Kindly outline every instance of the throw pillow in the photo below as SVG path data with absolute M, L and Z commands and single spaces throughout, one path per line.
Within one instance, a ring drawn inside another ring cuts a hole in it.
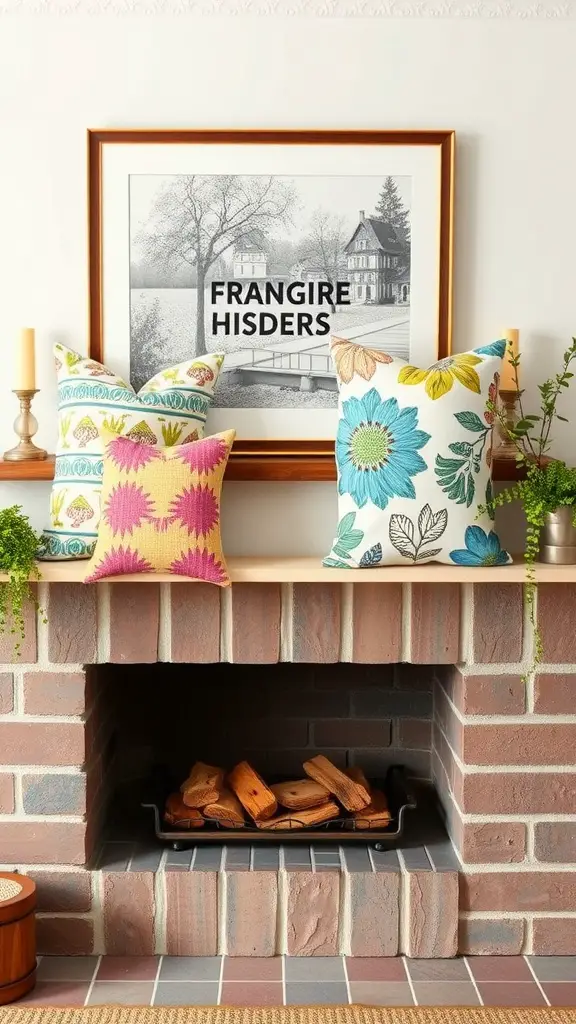
M 224 586 L 230 583 L 223 555 L 220 532 L 220 499 L 223 476 L 235 434 L 232 430 L 183 445 L 161 448 L 145 444 L 103 429 L 104 458 L 101 519 L 95 551 L 85 582 L 93 582 L 110 576 L 137 573 L 168 572 Z
M 99 522 L 103 448 L 100 428 L 109 428 L 115 432 L 147 443 L 169 446 L 194 440 L 203 436 L 206 417 L 223 360 L 223 354 L 209 354 L 200 359 L 192 359 L 158 373 L 136 394 L 131 386 L 102 364 L 57 344 L 54 349 L 58 380 L 58 433 L 55 473 L 50 502 L 50 524 L 44 531 L 48 542 L 41 559 L 88 559 L 94 550 Z
M 488 406 L 497 399 L 500 367 L 506 344 L 501 340 L 467 353 L 452 355 L 424 369 L 407 364 L 404 360 L 337 338 L 331 344 L 339 382 L 339 419 L 336 442 L 339 504 L 339 523 L 332 549 L 324 564 L 331 567 L 359 567 L 436 561 L 470 566 L 507 564 L 511 557 L 502 549 L 489 515 L 478 510 L 491 496 L 491 470 L 493 413 Z

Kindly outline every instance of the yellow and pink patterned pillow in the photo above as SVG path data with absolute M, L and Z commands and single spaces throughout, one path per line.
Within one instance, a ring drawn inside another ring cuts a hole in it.
M 222 549 L 220 530 L 220 498 L 224 472 L 235 435 L 233 430 L 174 447 L 161 448 L 114 434 L 107 430 L 103 432 L 104 465 L 100 523 L 97 543 L 85 582 L 92 582 L 115 575 L 168 572 L 224 586 L 230 583 Z

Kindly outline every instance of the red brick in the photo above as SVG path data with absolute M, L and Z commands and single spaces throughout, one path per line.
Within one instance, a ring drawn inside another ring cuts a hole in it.
M 4 763 L 26 765 L 65 765 L 78 766 L 83 763 L 85 755 L 85 743 L 84 726 L 83 722 L 37 723 L 11 722 L 0 722 L 0 749 Z
M 540 674 L 536 675 L 534 686 L 534 712 L 538 714 L 574 714 L 576 709 L 576 673 L 556 674 Z
M 24 712 L 33 715 L 54 715 L 71 716 L 84 714 L 85 708 L 85 700 L 86 678 L 84 673 L 35 672 L 24 674 Z
M 499 822 L 497 823 L 473 823 L 463 824 L 462 828 L 459 851 L 464 863 L 517 863 L 524 860 L 526 849 L 526 825 L 518 822 Z
M 103 872 L 104 900 L 103 911 L 106 954 L 110 955 L 127 956 L 154 954 L 154 874 L 150 872 Z
M 87 919 L 61 916 L 38 916 L 36 922 L 37 950 L 40 955 L 60 955 L 65 956 L 88 955 L 93 954 L 94 940 L 94 926 L 92 921 Z
M 158 658 L 158 644 L 160 605 L 160 594 L 159 585 L 155 583 L 121 583 L 111 585 L 110 606 L 110 662 L 115 663 L 155 663 Z M 187 584 L 177 584 L 182 587 Z
M 401 718 L 396 721 L 394 728 L 394 745 L 404 749 L 415 749 L 426 750 L 430 749 L 432 725 L 431 721 L 426 719 L 421 719 Z
M 558 764 L 572 765 L 576 763 L 576 724 L 512 724 L 508 725 L 464 725 L 463 731 L 462 759 L 469 765 L 535 765 Z
M 0 776 L 0 813 L 8 814 L 12 814 L 15 808 L 14 791 L 14 775 L 7 773 L 2 773 Z
M 207 583 L 196 583 L 192 586 L 186 583 L 172 584 L 170 588 L 171 602 L 171 660 L 178 663 L 201 664 L 216 663 L 220 661 L 220 591 L 218 587 Z
M 576 814 L 576 773 L 533 773 L 528 772 L 508 773 L 495 773 L 470 774 L 461 777 L 459 786 L 455 781 L 455 792 L 458 793 L 457 801 L 463 813 L 489 814 L 494 813 L 516 815 L 545 813 Z
M 458 661 L 459 653 L 460 611 L 460 586 L 456 584 L 421 584 L 413 583 L 411 587 L 411 648 L 410 661 L 419 664 L 450 664 Z
M 441 681 L 444 689 L 457 709 L 464 715 L 522 715 L 526 709 L 526 691 L 525 684 L 519 675 L 472 676 L 463 674 L 457 667 L 451 667 L 443 675 Z
M 473 874 L 469 873 L 460 876 L 460 904 L 462 910 L 477 911 L 537 911 L 541 910 L 558 911 L 572 911 L 576 905 L 576 874 L 572 871 L 563 872 L 530 871 L 526 872 L 505 872 Z
M 406 949 L 401 950 L 407 955 L 416 958 L 445 958 L 455 956 L 457 951 L 458 921 L 458 873 L 454 871 L 409 871 L 404 877 L 403 883 L 406 888 L 407 902 L 406 911 L 408 920 Z
M 315 722 L 313 728 L 313 744 L 324 747 L 374 747 L 378 748 L 391 746 L 391 720 L 367 720 L 347 718 L 345 719 L 330 719 Z
M 302 583 L 293 585 L 293 661 L 307 663 L 330 663 L 339 661 L 340 643 L 340 613 L 341 587 L 337 584 Z
M 37 892 L 37 908 L 39 912 L 50 913 L 85 913 L 90 911 L 92 907 L 91 873 L 87 871 L 39 871 L 31 870 L 26 873 L 36 882 Z
M 458 952 L 462 955 L 487 955 L 512 956 L 521 954 L 523 949 L 525 929 L 525 921 L 518 919 L 462 919 L 460 923 Z
M 278 876 L 276 871 L 228 871 L 227 875 L 226 928 L 226 948 L 229 956 L 247 956 L 270 957 L 276 953 L 277 908 L 278 902 Z
M 0 830 L 0 863 L 79 865 L 85 863 L 85 841 L 86 825 L 81 822 L 76 823 L 66 822 L 49 822 L 3 821 Z
M 558 918 L 545 918 L 541 919 L 535 918 L 533 922 L 533 954 L 539 956 L 568 956 L 576 954 L 576 919 Z
M 523 631 L 523 593 L 521 584 L 473 584 L 473 662 L 485 664 L 521 662 L 522 657 Z
M 352 639 L 353 643 L 352 662 L 367 664 L 398 663 L 401 657 L 402 627 L 402 584 L 367 583 L 354 584 L 353 597 Z
M 14 707 L 13 681 L 13 677 L 11 673 L 0 673 L 0 714 L 7 714 L 12 712 Z
M 348 876 L 350 911 L 350 952 L 352 956 L 373 957 L 382 957 L 397 956 L 399 941 L 399 888 L 400 876 L 399 872 L 363 872 L 351 872 Z
M 576 584 L 540 584 L 538 588 L 537 603 L 537 617 L 543 644 L 543 661 L 549 663 L 576 663 L 576 631 L 573 626 L 576 619 Z
M 217 954 L 218 938 L 218 910 L 217 873 L 213 871 L 166 871 L 164 876 L 166 887 L 166 954 L 176 956 L 213 956 Z
M 11 634 L 12 622 L 11 614 L 8 614 L 4 631 L 0 635 L 0 662 L 5 663 L 16 662 L 20 664 L 33 663 L 37 662 L 37 621 L 36 608 L 32 600 L 26 600 L 23 607 L 24 637 L 20 637 L 19 630 L 15 634 Z M 20 644 L 19 652 L 15 651 L 18 643 Z M 33 591 L 35 594 L 37 588 L 33 586 Z
M 338 938 L 340 887 L 340 872 L 330 871 L 312 872 L 303 870 L 287 871 L 287 954 L 293 956 L 338 956 L 340 951 Z
M 49 637 L 49 660 L 53 663 L 89 663 L 97 661 L 97 587 L 93 585 L 79 584 L 54 583 L 49 585 L 49 597 L 47 610 Z
M 545 862 L 572 863 L 576 862 L 576 821 L 569 821 L 565 822 L 542 822 L 535 825 L 535 856 L 537 860 Z
M 233 585 L 231 597 L 232 603 L 232 662 L 242 664 L 277 664 L 280 656 L 280 634 L 281 600 L 279 584 L 246 583 Z

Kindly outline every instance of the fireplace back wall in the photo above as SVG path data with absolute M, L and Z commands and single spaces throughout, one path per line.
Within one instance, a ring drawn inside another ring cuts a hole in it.
M 388 666 L 280 664 L 272 666 L 252 665 L 103 665 L 95 669 L 96 701 L 113 728 L 107 789 L 112 797 L 129 801 L 150 795 L 145 791 L 159 766 L 164 766 L 178 779 L 184 779 L 196 759 L 230 768 L 239 760 L 247 759 L 262 775 L 302 775 L 302 762 L 316 753 L 323 753 L 341 767 L 359 763 L 370 776 L 383 776 L 389 764 L 402 763 L 413 778 L 431 778 L 430 758 L 433 666 Z

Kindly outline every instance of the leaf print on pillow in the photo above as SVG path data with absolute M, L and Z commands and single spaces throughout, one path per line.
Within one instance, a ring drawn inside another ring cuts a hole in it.
M 356 512 L 350 512 L 342 517 L 337 526 L 336 539 L 333 545 L 331 554 L 338 555 L 337 560 L 329 556 L 323 560 L 324 567 L 341 568 L 349 568 L 350 566 L 340 559 L 350 558 L 350 552 L 361 543 L 365 533 L 362 530 L 354 528 Z
M 343 383 L 350 383 L 355 373 L 367 381 L 372 378 L 376 370 L 376 363 L 392 363 L 392 357 L 384 352 L 368 348 L 345 339 L 333 338 L 331 346 L 331 353 L 335 363 L 338 376 Z
M 365 568 L 379 564 L 381 562 L 383 555 L 382 547 L 381 543 L 377 543 L 365 552 L 360 559 L 359 566 Z
M 414 524 L 408 516 L 401 514 L 394 514 L 390 517 L 389 530 L 389 538 L 392 544 L 400 554 L 414 562 L 430 559 L 441 553 L 442 548 L 425 549 L 425 545 L 433 543 L 441 537 L 446 529 L 448 521 L 447 509 L 443 509 L 433 514 L 430 504 L 426 504 L 421 510 L 418 517 L 418 530 L 419 538 L 416 542 L 416 532 Z
M 473 350 L 475 354 L 490 356 L 497 356 L 504 357 L 506 350 L 506 339 L 501 339 L 487 345 L 477 348 Z
M 402 368 L 398 376 L 398 383 L 408 385 L 417 385 L 425 381 L 425 389 L 430 399 L 437 400 L 452 390 L 455 381 L 477 394 L 481 393 L 480 380 L 474 366 L 484 362 L 481 358 L 471 353 L 466 353 L 446 357 L 431 366 L 427 369 L 423 369 L 409 365 Z
M 481 420 L 477 414 L 471 411 L 464 411 L 453 414 L 461 426 L 477 436 L 473 441 L 456 441 L 449 444 L 447 449 L 458 458 L 449 458 L 438 454 L 435 461 L 435 474 L 439 485 L 446 495 L 457 504 L 464 504 L 469 508 L 473 504 L 476 489 L 474 476 L 480 472 L 482 457 L 487 439 L 491 433 L 492 428 Z

